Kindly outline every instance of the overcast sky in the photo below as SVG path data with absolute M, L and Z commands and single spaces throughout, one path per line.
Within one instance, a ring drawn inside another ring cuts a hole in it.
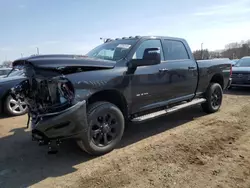
M 35 0 L 0 0 L 0 62 L 6 59 L 13 60 L 20 57 L 22 53 L 25 57 L 36 53 L 36 47 L 39 47 L 40 53 L 45 54 L 51 53 L 84 54 L 92 48 L 100 43 L 100 37 L 111 37 L 113 38 L 126 36 L 145 35 L 157 35 L 181 37 L 185 38 L 188 42 L 193 50 L 199 49 L 202 42 L 204 47 L 212 50 L 224 48 L 225 44 L 236 41 L 250 39 L 250 0 L 211 0 L 207 1 L 197 0 L 178 0 L 174 1 L 164 0 L 128 0 L 124 1 L 116 0 Z

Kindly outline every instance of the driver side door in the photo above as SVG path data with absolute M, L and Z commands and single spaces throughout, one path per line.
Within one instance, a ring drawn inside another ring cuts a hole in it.
M 134 113 L 154 108 L 160 105 L 160 102 L 165 99 L 162 98 L 164 90 L 162 87 L 164 86 L 164 74 L 160 71 L 161 67 L 159 63 L 156 65 L 144 66 L 140 66 L 136 68 L 135 72 L 131 75 L 130 86 L 130 91 L 131 113 Z M 161 41 L 158 39 L 149 39 L 143 41 L 139 44 L 132 57 L 132 59 L 143 59 L 143 53 L 146 48 L 156 48 L 160 49 L 161 61 L 165 60 L 164 59 Z

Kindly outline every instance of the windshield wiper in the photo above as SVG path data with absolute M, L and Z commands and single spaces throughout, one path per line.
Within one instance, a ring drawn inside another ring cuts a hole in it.
M 14 67 L 6 76 L 7 78 L 13 71 L 14 69 L 15 71 Z

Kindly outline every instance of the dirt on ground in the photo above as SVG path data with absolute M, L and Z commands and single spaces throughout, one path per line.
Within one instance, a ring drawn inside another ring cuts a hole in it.
M 121 143 L 113 152 L 100 157 L 90 157 L 79 149 L 73 141 L 64 142 L 57 155 L 47 155 L 47 147 L 43 146 L 39 147 L 36 142 L 31 142 L 30 132 L 25 129 L 27 116 L 11 118 L 1 117 L 0 122 L 0 187 L 18 188 L 23 187 L 45 187 L 102 188 L 137 187 L 141 188 L 156 187 L 166 187 L 183 188 L 187 187 L 198 188 L 212 187 L 225 188 L 250 188 L 250 91 L 235 90 L 225 93 L 221 111 L 207 116 L 199 107 L 190 108 L 162 118 L 138 125 L 128 125 Z

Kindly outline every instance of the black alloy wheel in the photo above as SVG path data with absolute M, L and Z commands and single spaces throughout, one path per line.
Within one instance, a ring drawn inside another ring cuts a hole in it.
M 108 102 L 97 102 L 89 106 L 87 115 L 88 117 L 88 127 L 87 131 L 83 134 L 81 139 L 77 141 L 79 147 L 90 154 L 95 155 L 101 155 L 109 152 L 113 150 L 121 140 L 124 130 L 125 124 L 123 115 L 119 108 L 113 104 Z
M 216 109 L 217 108 L 221 105 L 222 101 L 222 92 L 220 88 L 218 87 L 216 87 L 213 92 L 211 98 L 211 105 L 214 106 L 212 107 Z
M 203 109 L 204 112 L 208 113 L 212 113 L 217 112 L 220 108 L 222 103 L 223 95 L 223 91 L 221 85 L 217 83 L 211 83 L 207 89 L 206 94 L 205 92 L 205 97 L 207 101 L 201 105 Z
M 117 136 L 117 132 L 119 132 L 121 128 L 120 126 L 119 128 L 117 121 L 117 117 L 111 112 L 107 112 L 102 114 L 96 115 L 96 119 L 91 121 L 91 124 L 88 126 L 91 126 L 91 136 L 92 140 L 95 144 L 96 145 L 100 147 L 105 146 L 106 146 L 112 142 L 115 138 Z

